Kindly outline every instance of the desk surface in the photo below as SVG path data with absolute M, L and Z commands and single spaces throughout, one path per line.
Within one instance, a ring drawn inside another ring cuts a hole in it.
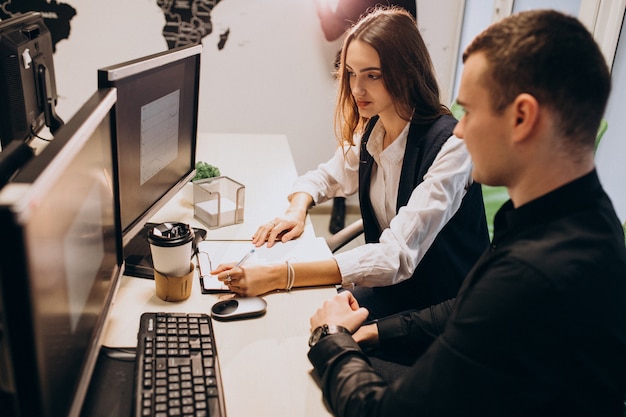
M 307 358 L 310 316 L 324 301 L 337 293 L 333 286 L 273 293 L 263 296 L 267 303 L 267 312 L 263 317 L 231 322 L 213 321 L 217 348 L 221 369 L 228 417 L 271 416 L 321 416 L 330 415 L 322 400 L 322 393 L 310 374 L 312 367 Z M 196 158 L 218 166 L 222 173 L 246 185 L 246 201 L 244 223 L 208 231 L 208 240 L 248 240 L 261 222 L 266 221 L 283 212 L 286 205 L 286 196 L 297 174 L 290 153 L 286 137 L 279 135 L 200 135 Z M 211 306 L 223 296 L 201 293 L 199 280 L 195 277 L 190 298 L 182 302 L 165 302 L 156 297 L 154 281 L 123 276 L 108 318 L 102 344 L 109 347 L 135 347 L 139 316 L 145 311 L 163 311 L 209 313 Z M 179 194 L 152 221 L 174 220 L 198 223 L 193 218 L 191 206 Z M 313 241 L 314 235 L 310 221 L 301 239 Z

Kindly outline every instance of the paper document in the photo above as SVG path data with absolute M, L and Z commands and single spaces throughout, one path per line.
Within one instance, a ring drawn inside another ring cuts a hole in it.
M 217 279 L 215 275 L 208 273 L 221 264 L 235 263 L 241 260 L 251 249 L 255 249 L 254 253 L 246 260 L 245 265 L 273 264 L 282 263 L 288 260 L 292 262 L 305 262 L 329 259 L 332 255 L 323 237 L 312 239 L 295 239 L 285 243 L 277 242 L 273 247 L 268 249 L 266 245 L 256 248 L 250 241 L 203 241 L 198 244 L 198 259 L 202 293 L 224 292 L 229 291 L 227 286 Z

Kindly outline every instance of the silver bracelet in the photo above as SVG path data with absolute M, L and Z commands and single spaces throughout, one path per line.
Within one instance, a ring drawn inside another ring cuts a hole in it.
M 290 291 L 293 287 L 295 279 L 295 271 L 293 267 L 294 266 L 290 264 L 288 260 L 286 261 L 287 269 L 287 286 L 285 289 L 286 291 Z

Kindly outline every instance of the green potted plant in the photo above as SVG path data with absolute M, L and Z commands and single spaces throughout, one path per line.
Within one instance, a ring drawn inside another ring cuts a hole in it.
M 191 178 L 190 182 L 183 187 L 182 193 L 182 197 L 183 201 L 190 205 L 193 205 L 193 182 L 196 181 L 203 180 L 208 178 L 217 177 L 221 175 L 219 168 L 216 167 L 203 161 L 197 161 L 195 165 L 195 169 L 196 171 L 194 177 Z
M 196 172 L 195 176 L 193 177 L 191 181 L 195 181 L 208 178 L 217 177 L 221 175 L 219 168 L 218 168 L 203 161 L 198 161 L 195 166 Z

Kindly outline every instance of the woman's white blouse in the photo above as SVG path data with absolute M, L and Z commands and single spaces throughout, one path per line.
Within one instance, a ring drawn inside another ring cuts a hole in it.
M 382 143 L 385 131 L 379 121 L 371 133 L 367 149 L 374 159 L 370 191 L 370 197 L 375 214 L 383 230 L 379 243 L 365 245 L 334 255 L 342 276 L 342 285 L 389 286 L 410 278 L 422 258 L 439 232 L 457 211 L 472 181 L 472 163 L 464 142 L 453 135 L 445 142 L 423 180 L 412 193 L 408 202 L 396 215 L 396 206 L 400 176 L 409 127 L 408 123 L 400 135 L 383 152 Z M 312 196 L 315 203 L 319 204 L 336 196 L 347 196 L 358 192 L 358 181 L 360 137 L 356 137 L 354 146 L 338 148 L 332 159 L 300 177 L 294 184 L 293 192 L 305 192 Z

